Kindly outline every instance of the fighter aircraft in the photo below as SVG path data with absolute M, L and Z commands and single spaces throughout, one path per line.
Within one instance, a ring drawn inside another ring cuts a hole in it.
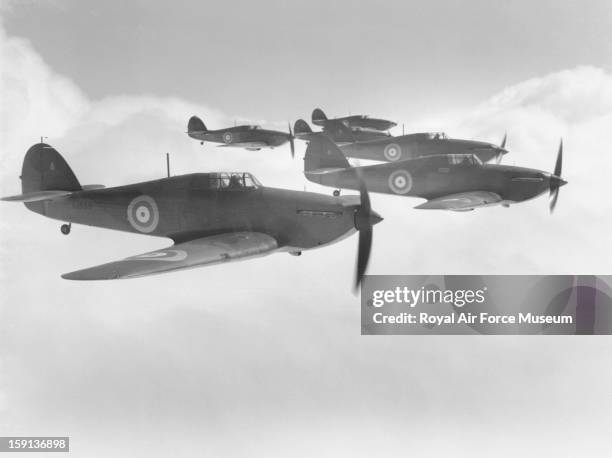
M 469 211 L 479 207 L 495 205 L 508 206 L 531 199 L 549 191 L 551 197 L 550 210 L 554 210 L 558 197 L 560 187 L 567 183 L 561 178 L 562 156 L 562 141 L 559 148 L 555 168 L 552 174 L 533 169 L 505 165 L 485 164 L 474 154 L 454 154 L 429 156 L 369 166 L 352 167 L 336 144 L 323 134 L 310 137 L 304 160 L 304 174 L 308 180 L 326 186 L 337 188 L 333 195 L 339 195 L 339 188 L 356 189 L 358 182 L 355 177 L 360 176 L 369 190 L 373 192 L 425 198 L 428 200 L 414 208 L 421 209 L 440 209 L 458 211 Z
M 356 128 L 367 129 L 377 131 L 386 131 L 396 126 L 395 122 L 383 119 L 371 118 L 365 115 L 354 115 L 329 119 L 320 108 L 315 108 L 312 113 L 311 118 L 313 124 L 325 128 L 332 122 L 340 122 L 349 128 Z
M 390 162 L 432 155 L 449 154 L 474 154 L 485 163 L 495 158 L 498 164 L 504 155 L 509 152 L 505 149 L 507 138 L 505 134 L 500 146 L 485 142 L 450 138 L 444 132 L 430 133 L 418 133 L 393 137 L 377 138 L 365 141 L 361 141 L 354 137 L 352 142 L 337 142 L 337 138 L 346 139 L 350 138 L 351 132 L 344 126 L 340 125 L 336 128 L 343 133 L 330 134 L 331 139 L 338 143 L 345 156 L 355 158 Z M 295 137 L 307 140 L 311 134 L 316 134 L 305 121 L 300 119 L 294 125 Z
M 333 243 L 352 234 L 355 230 L 359 232 L 359 243 L 356 284 L 360 283 L 368 262 L 372 239 L 372 227 L 383 219 L 371 209 L 368 193 L 363 183 L 358 185 L 360 196 L 345 196 L 339 198 L 313 193 L 263 187 L 251 173 L 195 173 L 111 188 L 82 186 L 63 157 L 48 144 L 40 143 L 32 146 L 25 155 L 21 176 L 22 194 L 1 199 L 6 201 L 23 202 L 28 209 L 47 217 L 67 222 L 61 228 L 62 233 L 68 234 L 73 223 L 148 235 L 167 237 L 175 242 L 170 247 L 62 275 L 67 280 L 99 280 L 137 277 L 262 256 L 277 252 L 300 255 L 302 251 Z
M 220 147 L 235 147 L 244 148 L 251 151 L 257 151 L 263 148 L 274 148 L 289 142 L 292 158 L 295 154 L 294 145 L 294 137 L 289 124 L 289 133 L 284 132 L 264 129 L 256 125 L 244 125 L 215 130 L 208 130 L 202 120 L 196 116 L 192 116 L 189 120 L 187 134 L 191 137 L 200 141 L 203 146 L 205 141 L 217 143 L 221 143 Z
M 375 125 L 385 123 L 396 124 L 389 121 L 377 119 L 371 119 L 361 115 L 350 116 L 341 118 L 328 119 L 322 111 L 318 108 L 313 111 L 312 117 L 315 124 L 321 126 L 323 131 L 335 142 L 339 144 L 358 142 L 390 137 L 389 133 L 366 127 L 370 121 Z

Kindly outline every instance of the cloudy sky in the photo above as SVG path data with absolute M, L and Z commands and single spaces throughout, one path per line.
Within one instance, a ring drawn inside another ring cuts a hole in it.
M 251 152 L 202 148 L 184 134 L 188 116 L 198 113 L 211 128 L 246 120 L 281 129 L 319 104 L 331 115 L 362 112 L 393 118 L 409 130 L 444 130 L 453 136 L 498 141 L 507 130 L 511 152 L 504 162 L 552 170 L 560 136 L 565 140 L 564 175 L 567 180 L 554 216 L 549 215 L 546 196 L 509 209 L 493 208 L 462 214 L 416 211 L 417 199 L 372 195 L 373 207 L 386 218 L 375 229 L 371 274 L 471 273 L 608 274 L 612 271 L 609 132 L 612 125 L 612 6 L 609 1 L 553 2 L 430 1 L 426 2 L 237 2 L 209 5 L 200 1 L 146 2 L 47 1 L 2 2 L 0 38 L 0 195 L 20 192 L 18 176 L 25 150 L 42 135 L 65 156 L 82 183 L 123 184 L 164 175 L 164 153 L 171 152 L 174 173 L 228 169 L 252 171 L 265 185 L 330 192 L 303 179 L 300 160 L 291 161 L 287 150 Z M 74 456 L 407 456 L 605 456 L 612 409 L 609 339 L 565 337 L 360 337 L 358 299 L 351 294 L 356 238 L 296 258 L 283 255 L 157 277 L 118 282 L 76 283 L 61 280 L 59 274 L 163 247 L 167 240 L 76 226 L 69 238 L 60 234 L 58 223 L 4 202 L 0 209 L 0 435 L 71 435 Z

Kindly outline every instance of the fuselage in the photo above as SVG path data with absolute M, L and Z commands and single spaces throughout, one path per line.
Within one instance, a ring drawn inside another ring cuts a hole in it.
M 412 134 L 404 136 L 381 138 L 365 142 L 357 142 L 341 145 L 340 148 L 345 155 L 354 158 L 393 162 L 425 156 L 451 154 L 474 154 L 486 163 L 498 155 L 507 153 L 505 149 L 493 144 L 479 141 L 456 139 L 449 138 L 441 134 Z
M 351 144 L 357 142 L 368 142 L 383 139 L 387 139 L 392 137 L 387 133 L 368 129 L 356 128 L 351 129 L 346 124 L 335 121 L 327 121 L 322 130 L 338 145 L 347 144 Z
M 221 233 L 245 231 L 266 233 L 277 240 L 279 247 L 286 250 L 314 248 L 334 241 L 348 235 L 354 231 L 354 214 L 357 203 L 351 200 L 313 193 L 270 188 L 260 186 L 218 189 L 216 183 L 211 187 L 211 174 L 190 174 L 163 179 L 104 189 L 75 192 L 69 196 L 41 202 L 26 203 L 27 207 L 31 210 L 57 220 L 123 231 L 171 238 L 177 242 Z
M 347 127 L 369 129 L 377 131 L 386 131 L 396 126 L 395 122 L 383 119 L 376 118 L 372 118 L 362 115 L 355 115 L 349 116 L 326 120 L 316 119 L 312 119 L 313 124 L 324 127 L 331 122 L 343 122 Z
M 461 193 L 476 191 L 488 191 L 499 195 L 503 201 L 510 203 L 524 201 L 535 197 L 549 190 L 550 180 L 559 178 L 539 170 L 505 165 L 485 164 L 474 161 L 468 162 L 452 163 L 452 156 L 437 156 L 357 168 L 370 192 L 392 194 L 430 199 Z M 336 188 L 357 189 L 359 185 L 353 169 L 331 169 L 305 172 L 306 177 L 313 182 Z

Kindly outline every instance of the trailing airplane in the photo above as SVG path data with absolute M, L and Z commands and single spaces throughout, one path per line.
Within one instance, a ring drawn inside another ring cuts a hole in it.
M 340 118 L 328 119 L 320 109 L 313 110 L 313 123 L 322 127 L 322 131 L 326 133 L 335 142 L 339 144 L 358 142 L 390 137 L 388 132 L 381 131 L 367 127 L 372 120 L 374 125 L 380 122 L 391 122 L 386 120 L 371 119 L 361 115 L 351 116 Z
M 377 138 L 361 142 L 354 137 L 352 142 L 337 142 L 337 138 L 348 139 L 351 134 L 350 130 L 343 126 L 338 126 L 338 130 L 343 133 L 329 136 L 333 141 L 337 143 L 345 156 L 355 158 L 391 162 L 431 155 L 452 154 L 474 154 L 485 163 L 495 159 L 498 164 L 504 155 L 508 153 L 505 147 L 507 138 L 505 134 L 500 145 L 479 141 L 449 138 L 444 132 L 432 133 L 418 133 L 392 137 Z M 294 131 L 297 138 L 307 140 L 311 134 L 317 135 L 304 120 L 299 119 L 294 126 Z
M 340 195 L 339 188 L 356 189 L 361 179 L 371 192 L 423 198 L 428 200 L 414 208 L 421 209 L 439 209 L 459 211 L 468 211 L 479 207 L 495 205 L 507 206 L 534 198 L 548 191 L 551 197 L 550 206 L 551 213 L 556 205 L 560 187 L 567 183 L 561 178 L 562 158 L 562 141 L 559 149 L 553 174 L 534 169 L 496 164 L 485 164 L 474 154 L 452 154 L 427 156 L 395 162 L 352 168 L 338 146 L 324 134 L 310 135 L 304 162 L 304 173 L 307 179 L 318 184 L 335 188 L 334 195 Z
M 264 129 L 256 125 L 244 125 L 215 130 L 208 130 L 206 126 L 201 119 L 196 116 L 192 116 L 189 120 L 187 134 L 192 138 L 199 140 L 202 145 L 206 142 L 220 143 L 219 147 L 237 147 L 246 149 L 252 151 L 256 151 L 265 148 L 274 148 L 289 142 L 292 158 L 295 154 L 294 145 L 294 137 L 289 124 L 289 133 L 284 132 Z
M 313 124 L 321 127 L 326 128 L 332 123 L 339 122 L 349 128 L 354 128 L 367 129 L 375 131 L 386 131 L 396 126 L 395 122 L 388 120 L 375 118 L 371 118 L 366 115 L 353 115 L 329 119 L 320 108 L 315 108 L 312 113 L 311 118 Z
M 355 182 L 361 196 L 334 197 L 313 193 L 263 187 L 251 173 L 194 173 L 110 188 L 82 186 L 63 157 L 51 145 L 40 143 L 32 146 L 25 155 L 21 175 L 22 193 L 1 200 L 24 203 L 29 210 L 50 218 L 67 222 L 61 226 L 62 233 L 69 234 L 73 223 L 147 235 L 171 238 L 175 244 L 166 248 L 62 275 L 67 280 L 100 280 L 138 277 L 257 257 L 279 252 L 300 255 L 302 251 L 328 245 L 359 231 L 359 243 L 356 280 L 358 286 L 366 269 L 371 249 L 373 226 L 383 219 L 371 209 L 368 193 L 363 183 Z

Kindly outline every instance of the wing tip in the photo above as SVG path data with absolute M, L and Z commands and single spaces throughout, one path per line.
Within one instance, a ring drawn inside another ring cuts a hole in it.
M 122 278 L 115 273 L 111 275 L 101 276 L 92 275 L 88 275 L 88 269 L 83 270 L 75 271 L 63 274 L 61 276 L 62 279 L 76 281 L 98 281 L 119 279 Z

